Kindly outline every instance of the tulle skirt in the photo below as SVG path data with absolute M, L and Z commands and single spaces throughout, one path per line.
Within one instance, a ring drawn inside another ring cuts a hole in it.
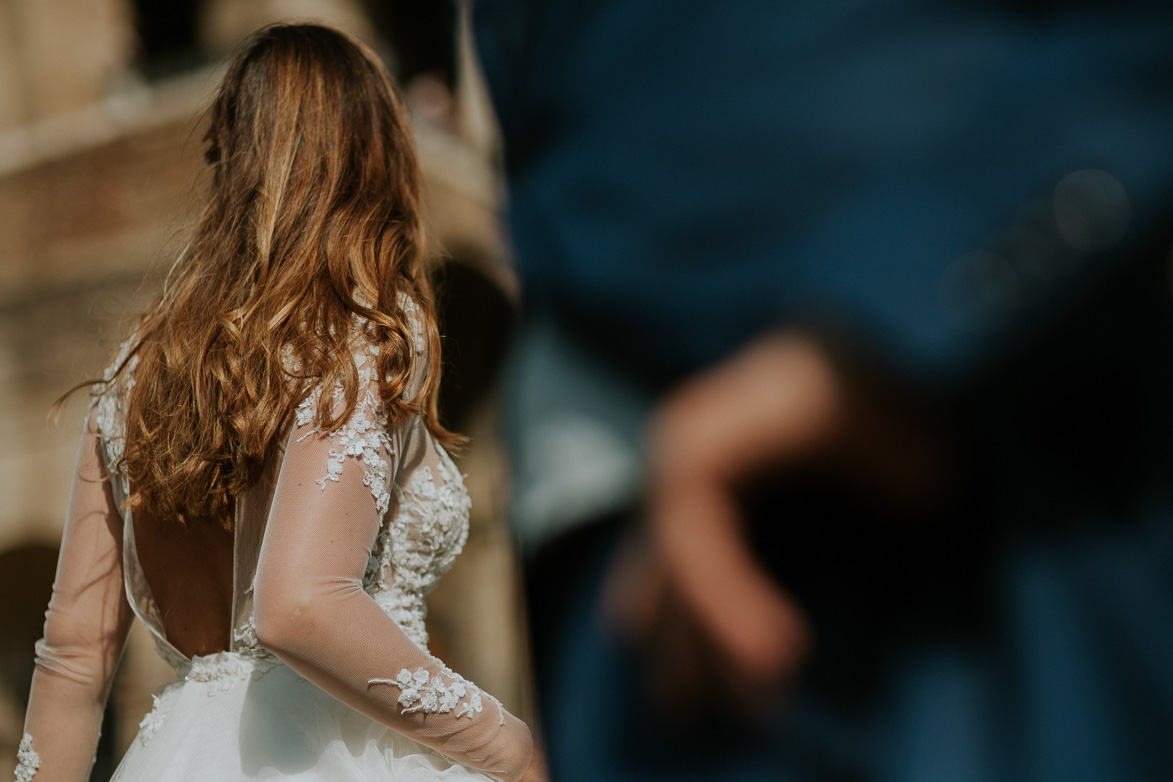
M 164 687 L 113 777 L 114 782 L 226 782 L 261 779 L 340 782 L 375 780 L 431 782 L 438 780 L 488 780 L 486 776 L 458 764 L 350 708 L 275 660 L 250 658 L 229 652 L 194 658 L 180 669 L 178 680 Z

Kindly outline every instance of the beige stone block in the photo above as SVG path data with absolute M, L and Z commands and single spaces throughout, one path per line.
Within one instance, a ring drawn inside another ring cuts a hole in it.
M 354 0 L 255 0 L 249 3 L 236 0 L 209 0 L 203 5 L 200 36 L 205 51 L 212 56 L 224 56 L 235 52 L 243 40 L 258 28 L 274 22 L 318 22 L 344 30 L 367 42 L 371 42 L 374 36 L 372 27 L 360 4 Z
M 3 44 L 7 55 L 0 55 L 0 63 L 5 67 L 6 76 L 0 78 L 0 124 L 2 128 L 75 110 L 95 102 L 107 95 L 112 84 L 128 70 L 134 54 L 134 33 L 129 3 L 125 0 L 0 0 L 0 18 L 4 23 Z

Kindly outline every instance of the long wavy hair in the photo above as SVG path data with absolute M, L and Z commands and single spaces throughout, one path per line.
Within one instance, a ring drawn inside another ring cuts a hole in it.
M 230 65 L 209 112 L 206 159 L 212 169 L 211 195 L 190 241 L 172 269 L 156 302 L 141 316 L 130 353 L 113 376 L 125 375 L 132 355 L 138 358 L 126 398 L 126 441 L 121 464 L 132 490 L 127 504 L 164 520 L 211 519 L 231 529 L 232 499 L 258 481 L 269 450 L 297 405 L 318 386 L 343 388 L 343 403 L 318 405 L 316 424 L 323 431 L 336 430 L 352 414 L 361 391 L 351 343 L 358 328 L 377 351 L 378 394 L 392 421 L 419 414 L 436 437 L 447 444 L 459 439 L 441 426 L 436 411 L 440 351 L 433 296 L 424 261 L 417 166 L 400 101 L 383 66 L 368 48 L 343 33 L 317 25 L 273 25 L 257 32 Z M 430 360 L 421 390 L 405 399 L 413 359 L 412 316 L 423 326 Z

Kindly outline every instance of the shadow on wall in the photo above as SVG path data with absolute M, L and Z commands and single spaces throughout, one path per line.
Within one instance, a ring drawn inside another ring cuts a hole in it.
M 477 262 L 456 256 L 443 265 L 438 281 L 437 292 L 444 371 L 440 392 L 439 406 L 444 423 L 458 431 L 466 431 L 480 407 L 492 398 L 517 319 L 516 306 L 498 284 L 481 271 Z

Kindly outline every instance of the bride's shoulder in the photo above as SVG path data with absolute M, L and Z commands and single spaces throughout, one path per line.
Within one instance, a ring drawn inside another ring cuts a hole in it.
M 404 292 L 400 292 L 397 297 L 400 306 L 407 318 L 414 349 L 417 353 L 423 353 L 427 348 L 427 342 L 420 308 L 413 298 Z
M 425 372 L 430 358 L 428 354 L 429 347 L 423 311 L 414 299 L 402 290 L 397 296 L 399 307 L 406 322 L 403 324 L 409 341 L 412 361 L 407 395 L 412 396 L 421 372 Z M 361 316 L 355 314 L 354 329 L 351 342 L 352 350 L 361 380 L 374 381 L 374 360 L 383 348 L 376 341 L 372 340 L 369 321 Z
M 126 397 L 134 384 L 134 375 L 138 362 L 138 335 L 136 329 L 120 344 L 113 357 L 91 389 L 91 410 L 94 432 L 101 440 L 103 457 L 108 469 L 112 471 L 122 468 L 121 460 L 123 455 L 126 425 Z
M 428 349 L 423 311 L 413 297 L 402 291 L 397 294 L 397 303 L 406 321 L 404 325 L 411 343 L 412 352 L 419 355 Z M 351 346 L 356 355 L 360 353 L 377 355 L 380 349 L 378 344 L 371 337 L 371 320 L 356 312 L 352 317 Z

